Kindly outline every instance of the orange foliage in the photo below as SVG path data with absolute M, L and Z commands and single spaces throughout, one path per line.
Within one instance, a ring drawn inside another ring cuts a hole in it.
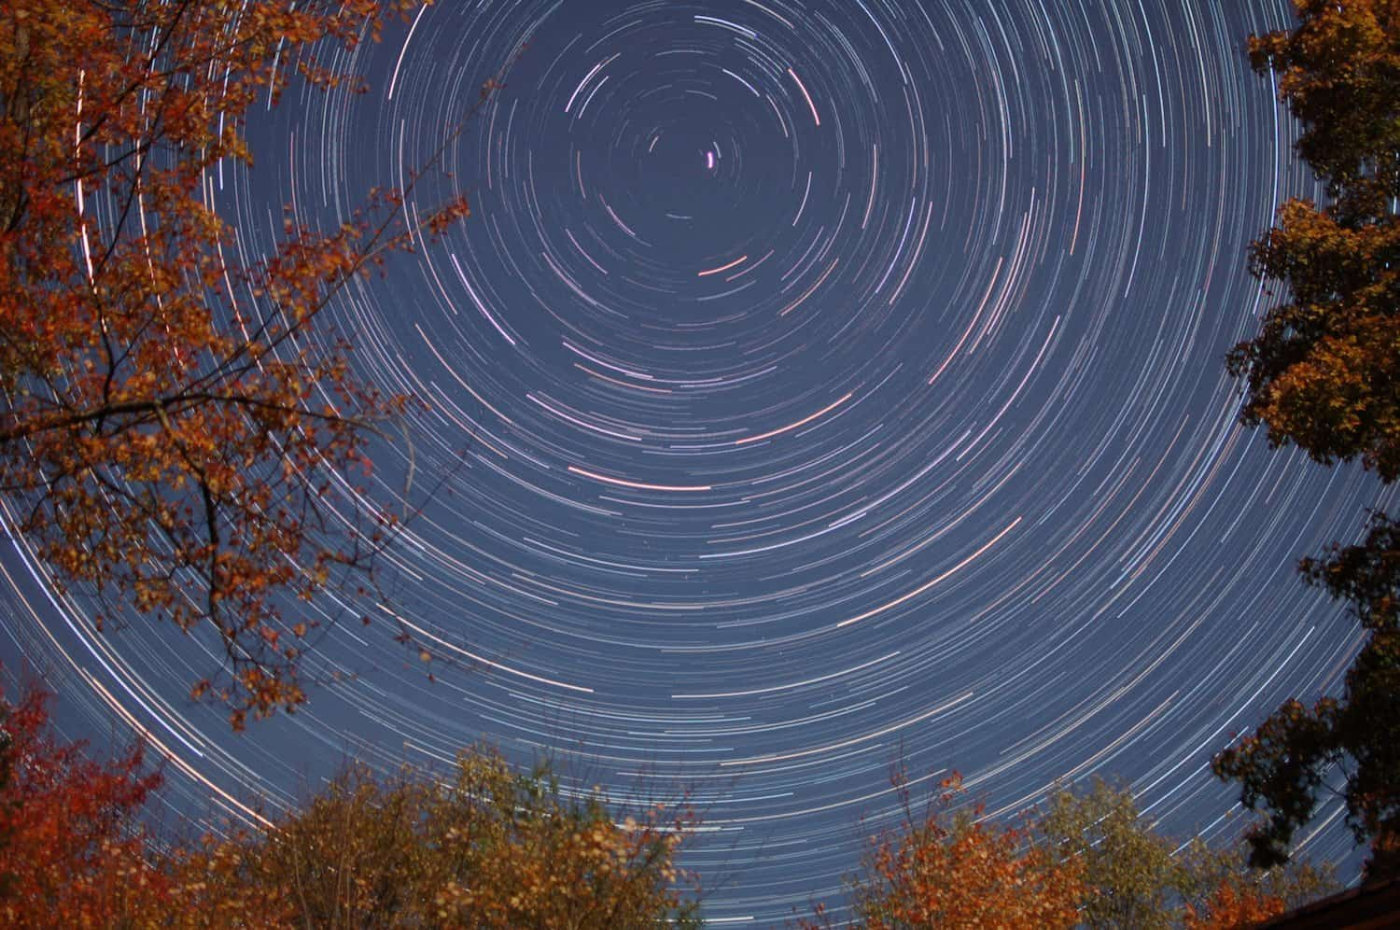
M 564 930 L 683 929 L 699 926 L 694 878 L 678 869 L 673 858 L 695 819 L 688 809 L 654 806 L 618 823 L 600 798 L 568 799 L 545 771 L 517 776 L 500 756 L 484 748 L 463 752 L 445 782 L 438 773 L 407 769 L 388 779 L 353 766 L 298 808 L 256 833 L 235 828 L 222 835 L 207 834 L 191 848 L 164 844 L 138 824 L 142 807 L 160 783 L 159 773 L 146 771 L 139 747 L 104 765 L 88 760 L 81 745 L 61 743 L 49 732 L 43 694 L 31 692 L 15 707 L 0 702 L 0 926 L 17 930 L 108 928 L 127 930 L 202 930 L 311 927 L 396 930 L 403 927 Z
M 18 704 L 0 709 L 0 867 L 0 925 L 17 930 L 114 926 L 126 921 L 145 926 L 138 914 L 154 914 L 169 891 L 166 877 L 146 858 L 145 833 L 133 825 L 133 818 L 160 781 L 159 773 L 145 771 L 140 747 L 103 765 L 84 757 L 81 745 L 61 744 L 48 733 L 44 695 L 32 691 Z
M 1286 903 L 1282 898 L 1269 894 L 1261 889 L 1244 885 L 1237 881 L 1225 881 L 1211 893 L 1200 910 L 1188 905 L 1185 916 L 1184 925 L 1185 930 L 1234 930 L 1251 927 L 1280 914 L 1286 910 Z
M 1045 928 L 1067 928 L 1078 924 L 1078 905 L 1088 892 L 1082 878 L 1082 865 L 1075 860 L 1058 862 L 1044 850 L 1031 846 L 1029 831 L 981 821 L 982 805 L 950 818 L 947 807 L 962 786 L 956 777 L 947 782 L 941 806 L 919 822 L 908 816 L 905 829 L 898 833 L 887 832 L 874 839 L 864 873 L 853 886 L 853 901 L 859 924 L 868 930 L 900 930 L 904 928 Z M 800 925 L 812 929 L 822 925 L 808 921 Z
M 298 604 L 331 585 L 363 586 L 394 519 L 386 511 L 357 519 L 332 510 L 323 499 L 336 475 L 368 471 L 363 445 L 374 424 L 403 410 L 405 398 L 383 396 L 351 375 L 347 349 L 325 312 L 339 290 L 421 233 L 401 225 L 411 211 L 429 239 L 468 214 L 464 199 L 412 211 L 398 209 L 413 190 L 379 194 L 338 229 L 313 229 L 289 214 L 275 255 L 246 262 L 219 210 L 210 171 L 225 161 L 252 164 L 243 133 L 248 107 L 279 92 L 294 73 L 320 87 L 347 90 L 345 76 L 315 58 L 316 49 L 354 46 L 416 0 L 166 0 L 7 0 L 0 8 L 0 487 L 14 495 L 5 517 L 33 540 L 58 582 L 126 602 L 183 629 L 212 623 L 226 649 L 227 673 L 194 689 L 230 702 L 233 724 L 305 701 L 297 673 L 304 638 L 317 623 Z

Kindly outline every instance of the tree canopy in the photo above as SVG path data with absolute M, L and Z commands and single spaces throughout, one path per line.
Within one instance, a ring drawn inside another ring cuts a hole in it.
M 1069 928 L 1078 924 L 1078 907 L 1086 892 L 1081 861 L 1057 858 L 1047 849 L 1029 845 L 1030 832 L 1021 826 L 1008 826 L 984 820 L 982 806 L 954 808 L 963 788 L 960 777 L 954 776 L 943 783 L 943 793 L 923 812 L 913 810 L 905 784 L 897 783 L 904 800 L 904 817 L 898 828 L 884 830 L 872 838 L 863 866 L 850 880 L 850 898 L 856 926 L 870 930 L 913 930 L 917 928 L 1012 927 Z M 830 914 L 819 904 L 814 917 L 799 924 L 805 930 L 831 926 Z
M 32 689 L 14 704 L 5 703 L 0 693 L 0 923 L 15 930 L 47 930 L 54 927 L 102 927 L 116 925 L 123 917 L 144 909 L 161 896 L 166 882 L 145 856 L 147 836 L 136 817 L 160 782 L 160 773 L 149 770 L 138 747 L 102 764 L 87 756 L 82 745 L 60 741 L 49 730 L 45 695 Z
M 1036 835 L 1060 860 L 1081 862 L 1086 890 L 1079 913 L 1079 925 L 1088 930 L 1152 930 L 1233 928 L 1260 921 L 1334 890 L 1331 872 L 1300 861 L 1254 874 L 1247 866 L 1243 851 L 1235 842 L 1213 847 L 1197 837 L 1186 843 L 1159 831 L 1151 819 L 1140 812 L 1130 790 L 1096 779 L 1088 789 L 1077 791 L 1063 788 L 1053 793 L 1035 819 Z
M 1266 315 L 1257 336 L 1234 347 L 1227 365 L 1245 384 L 1244 423 L 1265 425 L 1273 445 L 1296 445 L 1322 464 L 1358 459 L 1387 485 L 1400 477 L 1400 225 L 1395 210 L 1400 193 L 1400 4 L 1392 0 L 1295 0 L 1296 27 L 1250 38 L 1249 51 L 1255 70 L 1276 74 L 1280 98 L 1302 125 L 1296 149 L 1326 187 L 1324 203 L 1292 198 L 1279 209 L 1276 223 L 1253 247 L 1253 271 L 1279 301 Z M 1367 633 L 1363 649 L 1347 674 L 1342 695 L 1325 697 L 1311 707 L 1290 700 L 1254 731 L 1215 758 L 1216 774 L 1240 782 L 1245 806 L 1268 811 L 1268 820 L 1253 835 L 1253 862 L 1264 866 L 1284 860 L 1296 830 L 1311 819 L 1319 798 L 1340 765 L 1349 819 L 1358 840 L 1372 842 L 1371 871 L 1394 871 L 1400 834 L 1400 633 L 1395 622 L 1400 585 L 1400 525 L 1378 512 L 1363 542 L 1339 546 L 1300 565 L 1305 579 L 1346 602 Z
M 17 930 L 50 930 L 54 927 L 135 930 L 219 930 L 223 928 L 473 928 L 477 930 L 649 930 L 698 926 L 698 886 L 675 862 L 676 853 L 696 820 L 685 804 L 651 806 L 624 817 L 598 795 L 568 796 L 546 768 L 519 775 L 488 747 L 462 751 L 450 770 L 407 768 L 386 776 L 352 764 L 287 813 L 267 817 L 259 830 L 224 824 L 194 839 L 143 826 L 143 812 L 162 780 L 137 747 L 103 763 L 51 732 L 44 695 L 32 689 L 11 705 L 0 695 L 0 925 Z
M 987 818 L 981 803 L 961 804 L 961 783 L 956 777 L 945 783 L 945 791 L 923 813 L 915 812 L 906 795 L 902 823 L 875 836 L 861 869 L 850 880 L 853 925 L 868 930 L 982 927 L 1017 929 L 1025 927 L 1082 927 L 1086 930 L 1229 930 L 1269 918 L 1332 889 L 1331 873 L 1298 863 L 1260 873 L 1251 872 L 1239 847 L 1212 848 L 1199 840 L 1184 844 L 1162 833 L 1139 812 L 1130 792 L 1096 780 L 1088 790 L 1056 789 L 1042 807 L 1009 826 Z M 814 916 L 798 924 L 807 930 L 832 926 L 832 914 L 819 905 Z
M 303 602 L 330 586 L 357 588 L 372 576 L 373 558 L 393 526 L 393 514 L 333 500 L 337 478 L 368 474 L 365 444 L 377 425 L 401 411 L 408 399 L 384 395 L 351 374 L 350 347 L 328 311 L 347 282 L 378 267 L 386 253 L 438 233 L 467 214 L 465 199 L 421 207 L 418 228 L 403 228 L 405 190 L 369 196 L 362 211 L 327 230 L 289 212 L 273 253 L 248 258 L 223 218 L 211 172 L 222 163 L 252 165 L 244 130 L 250 105 L 277 96 L 292 78 L 345 93 L 359 88 L 316 55 L 376 37 L 385 20 L 416 5 L 416 0 L 277 0 L 240 5 L 208 0 L 74 0 L 10 0 L 0 7 L 0 487 L 9 495 L 3 518 L 31 540 L 58 584 L 94 594 L 112 606 L 125 603 L 187 631 L 202 624 L 216 630 L 227 658 L 225 669 L 193 689 L 228 701 L 234 724 L 304 701 L 298 662 L 316 616 Z
M 1250 734 L 1217 756 L 1213 768 L 1223 777 L 1240 781 L 1245 807 L 1268 810 L 1268 819 L 1253 832 L 1254 863 L 1267 866 L 1286 860 L 1294 833 L 1311 819 L 1321 794 L 1332 789 L 1331 779 L 1341 770 L 1348 819 L 1358 842 L 1370 842 L 1373 854 L 1367 869 L 1375 876 L 1395 873 L 1400 861 L 1400 629 L 1396 625 L 1400 576 L 1400 524 L 1377 513 L 1364 540 L 1356 545 L 1334 545 L 1323 558 L 1302 560 L 1304 578 L 1346 601 L 1368 635 L 1365 644 L 1347 674 L 1342 695 L 1321 697 L 1312 707 L 1290 699 Z
M 698 926 L 697 900 L 673 857 L 692 819 L 685 811 L 656 806 L 618 824 L 601 798 L 567 799 L 546 769 L 518 776 L 490 749 L 478 748 L 461 752 L 449 777 L 410 768 L 384 778 L 359 765 L 350 766 L 305 804 L 256 833 L 238 831 L 175 857 L 170 869 L 180 906 L 200 926 L 236 928 L 256 914 L 261 925 L 376 928 L 539 928 L 543 930 L 641 930 Z
M 1250 38 L 1249 51 L 1255 70 L 1277 72 L 1279 95 L 1303 126 L 1296 150 L 1326 185 L 1327 203 L 1292 198 L 1279 209 L 1276 225 L 1253 245 L 1253 271 L 1283 300 L 1267 312 L 1257 337 L 1234 347 L 1228 364 L 1246 382 L 1245 422 L 1265 425 L 1274 444 L 1296 444 L 1322 464 L 1359 457 L 1387 482 L 1400 476 L 1400 337 L 1395 324 L 1400 301 L 1400 229 L 1393 206 L 1400 193 L 1400 6 L 1390 0 L 1296 0 L 1297 27 Z
M 678 856 L 700 820 L 683 795 L 670 803 L 616 805 L 600 794 L 565 790 L 547 766 L 520 773 L 489 747 L 468 747 L 449 766 L 405 767 L 384 775 L 354 762 L 282 813 L 267 812 L 257 827 L 219 822 L 201 836 L 165 832 L 142 815 L 162 783 L 137 746 L 103 763 L 51 732 L 44 695 L 32 689 L 10 704 L 0 692 L 0 924 L 17 928 L 73 927 L 181 930 L 258 927 L 473 928 L 480 930 L 655 930 L 701 926 L 699 878 L 680 867 Z M 1247 869 L 1240 849 L 1174 841 L 1139 813 L 1130 791 L 1097 782 L 1087 791 L 1055 790 L 1045 805 L 1008 824 L 989 817 L 980 803 L 969 803 L 956 775 L 923 807 L 914 804 L 902 775 L 897 775 L 903 818 L 872 837 L 862 866 L 850 882 L 853 927 L 888 929 L 1082 927 L 1102 930 L 1225 930 L 1249 925 L 1330 890 L 1331 874 L 1299 862 L 1260 874 Z M 835 915 L 820 905 L 799 927 L 833 927 Z

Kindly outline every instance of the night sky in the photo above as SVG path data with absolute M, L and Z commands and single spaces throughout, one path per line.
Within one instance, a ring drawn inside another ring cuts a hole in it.
M 1271 297 L 1245 272 L 1246 251 L 1284 197 L 1314 188 L 1290 151 L 1294 130 L 1242 53 L 1245 36 L 1287 24 L 1283 0 L 733 0 L 686 2 L 441 2 L 343 62 L 372 83 L 365 96 L 291 89 L 277 108 L 253 111 L 254 169 L 229 168 L 210 183 L 247 260 L 271 252 L 286 202 L 303 222 L 329 228 L 346 219 L 370 187 L 398 185 L 438 151 L 450 176 L 430 170 L 406 206 L 410 220 L 454 190 L 471 195 L 471 219 L 344 293 L 335 310 L 365 380 L 427 402 L 375 447 L 377 496 L 423 508 L 382 562 L 387 606 L 319 602 L 337 623 L 318 642 L 309 671 L 358 676 L 316 691 L 303 711 L 231 735 L 222 711 L 189 703 L 188 685 L 215 667 L 217 644 L 139 619 L 99 637 L 90 606 L 44 593 L 22 540 L 5 544 L 0 659 L 41 670 L 58 691 L 65 729 L 119 742 L 140 726 L 171 754 L 169 802 L 214 817 L 264 793 L 271 808 L 298 797 L 350 753 L 378 766 L 439 762 L 481 738 L 521 761 L 554 754 L 570 788 L 600 785 L 619 802 L 692 794 L 708 831 L 684 862 L 705 878 L 708 916 L 768 924 L 837 891 L 869 832 L 896 813 L 889 768 L 902 759 L 919 793 L 956 768 L 997 813 L 1026 808 L 1060 780 L 1122 777 L 1169 831 L 1222 837 L 1236 791 L 1210 778 L 1209 756 L 1287 697 L 1337 686 L 1361 635 L 1357 623 L 1293 576 L 1295 559 L 1361 530 L 1366 507 L 1387 499 L 1360 468 L 1324 469 L 1236 424 L 1240 393 L 1223 368 L 1226 349 L 1252 334 Z M 1309 851 L 1340 861 L 1350 841 L 1331 807 Z M 455 135 L 485 80 L 515 59 L 504 87 Z M 436 656 L 428 665 L 394 641 L 398 617 Z M 365 504 L 341 487 L 329 501 L 343 513 Z

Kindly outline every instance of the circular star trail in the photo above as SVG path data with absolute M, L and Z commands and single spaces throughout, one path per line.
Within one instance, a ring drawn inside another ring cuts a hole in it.
M 364 380 L 426 402 L 375 455 L 381 495 L 423 508 L 383 563 L 389 596 L 373 625 L 335 624 L 317 645 L 313 668 L 354 677 L 314 692 L 306 710 L 232 737 L 222 716 L 181 697 L 215 653 L 140 619 L 99 638 L 87 605 L 46 596 L 22 539 L 7 554 L 6 658 L 22 655 L 60 682 L 74 724 L 109 734 L 111 715 L 151 734 L 170 755 L 175 800 L 236 810 L 257 793 L 283 803 L 350 752 L 378 765 L 441 760 L 483 738 L 520 760 L 555 755 L 571 788 L 599 785 L 620 802 L 690 793 L 705 827 L 685 862 L 706 880 L 708 916 L 767 925 L 838 891 L 870 828 L 896 813 L 889 768 L 902 763 L 920 791 L 954 768 L 1000 814 L 1033 804 L 1058 781 L 1119 776 L 1169 829 L 1220 837 L 1233 794 L 1208 776 L 1209 756 L 1287 697 L 1335 687 L 1360 639 L 1354 622 L 1292 576 L 1295 558 L 1356 534 L 1381 490 L 1356 468 L 1322 469 L 1236 425 L 1240 394 L 1222 366 L 1227 347 L 1251 335 L 1269 299 L 1243 270 L 1247 248 L 1286 195 L 1313 192 L 1268 81 L 1248 73 L 1243 37 L 1287 24 L 1284 3 L 865 0 L 437 4 L 343 62 L 375 88 L 365 96 L 293 92 L 251 126 L 257 169 L 222 172 L 210 184 L 246 255 L 269 253 L 284 202 L 310 226 L 342 223 L 371 186 L 401 186 L 434 159 L 404 207 L 410 224 L 444 195 L 467 192 L 473 217 L 349 291 L 335 308 Z M 1348 845 L 1332 810 L 1312 843 L 1318 855 L 1341 859 Z M 433 653 L 433 680 L 392 638 L 401 623 Z M 485 81 L 513 61 L 505 82 L 464 125 Z

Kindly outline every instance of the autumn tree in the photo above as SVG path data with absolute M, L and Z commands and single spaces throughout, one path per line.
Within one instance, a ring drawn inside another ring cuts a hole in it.
M 1082 863 L 1088 888 L 1081 917 L 1085 930 L 1107 930 L 1111 928 L 1139 928 L 1143 930 L 1165 930 L 1176 924 L 1171 910 L 1192 880 L 1187 866 L 1173 857 L 1174 843 L 1154 831 L 1140 818 L 1131 794 L 1097 780 L 1089 791 L 1077 794 L 1066 789 L 1051 796 L 1037 826 L 1051 852 L 1057 857 Z
M 856 926 L 872 930 L 924 930 L 928 928 L 1069 928 L 1079 923 L 1078 906 L 1085 893 L 1082 864 L 1072 859 L 1058 858 L 1031 843 L 1032 833 L 1022 826 L 1006 826 L 984 819 L 980 803 L 954 810 L 963 787 L 956 776 L 944 783 L 944 792 L 925 811 L 917 812 L 903 793 L 904 819 L 899 829 L 885 830 L 873 838 L 861 870 L 851 879 L 849 895 Z M 831 916 L 824 905 L 817 905 L 815 917 L 800 921 L 803 930 L 832 926 Z
M 15 804 L 11 791 L 14 777 L 15 757 L 15 743 L 9 731 L 9 720 L 12 710 L 8 704 L 0 700 L 0 800 L 0 831 L 0 856 L 4 855 L 4 849 L 8 845 L 13 831 L 8 822 L 9 818 L 3 808 Z M 7 897 L 13 890 L 14 876 L 0 868 L 0 899 Z
M 493 930 L 646 930 L 698 926 L 698 884 L 676 864 L 676 854 L 696 819 L 684 803 L 617 812 L 600 794 L 568 795 L 545 767 L 519 775 L 495 752 L 481 746 L 461 753 L 451 771 L 406 768 L 384 777 L 352 764 L 297 808 L 268 819 L 259 831 L 228 824 L 191 841 L 146 827 L 149 802 L 162 780 L 136 747 L 106 762 L 94 761 L 83 744 L 67 742 L 51 732 L 44 693 L 31 689 L 15 704 L 0 699 L 0 926 L 17 930 L 226 930 L 250 928 L 415 928 Z
M 1358 459 L 1388 484 L 1400 477 L 1400 223 L 1395 212 L 1400 190 L 1400 4 L 1392 0 L 1295 0 L 1296 27 L 1250 38 L 1249 51 L 1255 70 L 1276 74 L 1279 94 L 1303 127 L 1296 149 L 1326 187 L 1323 203 L 1294 198 L 1279 208 L 1276 225 L 1253 245 L 1253 271 L 1280 300 L 1268 312 L 1256 337 L 1233 348 L 1228 367 L 1245 385 L 1244 423 L 1265 425 L 1272 445 L 1296 445 L 1322 464 Z M 1396 521 L 1377 512 L 1365 540 L 1302 562 L 1305 579 L 1347 602 L 1368 635 L 1340 696 L 1327 696 L 1311 707 L 1290 700 L 1254 731 L 1214 759 L 1217 775 L 1240 782 L 1244 806 L 1268 812 L 1268 820 L 1252 837 L 1252 862 L 1266 866 L 1285 860 L 1295 831 L 1309 820 L 1339 766 L 1350 823 L 1358 841 L 1373 844 L 1372 870 L 1393 871 L 1400 848 L 1400 679 L 1395 604 L 1400 585 L 1400 555 Z
M 1282 900 L 1254 887 L 1245 886 L 1241 883 L 1226 883 L 1215 888 L 1203 903 L 1188 907 L 1182 924 L 1183 930 L 1247 930 L 1284 913 L 1286 908 Z
M 1062 789 L 1053 794 L 1034 820 L 1035 835 L 1053 857 L 1080 863 L 1086 892 L 1080 906 L 1080 925 L 1088 930 L 1198 930 L 1246 926 L 1335 890 L 1330 871 L 1299 862 L 1261 872 L 1250 871 L 1241 848 L 1231 845 L 1216 849 L 1197 839 L 1184 843 L 1162 832 L 1139 812 L 1131 791 L 1097 780 L 1085 791 Z
M 103 764 L 90 758 L 82 745 L 64 742 L 49 732 L 45 694 L 31 689 L 16 703 L 8 705 L 0 695 L 0 744 L 4 749 L 0 780 L 0 924 L 16 930 L 66 927 L 150 926 L 168 902 L 169 881 L 148 854 L 146 834 L 136 816 L 160 782 L 160 774 L 146 766 L 139 746 Z
M 901 780 L 905 822 L 874 837 L 862 870 L 850 881 L 850 901 L 855 927 L 878 930 L 948 927 L 1082 927 L 1086 930 L 1228 930 L 1248 926 L 1335 890 L 1331 870 L 1297 862 L 1262 872 L 1250 869 L 1240 845 L 1213 848 L 1198 839 L 1184 843 L 1162 833 L 1139 812 L 1130 791 L 1096 780 L 1087 791 L 1056 790 L 1041 807 L 1007 827 L 987 820 L 980 803 L 954 811 L 961 785 L 955 777 L 922 817 L 914 816 Z M 797 923 L 804 930 L 833 927 L 833 912 L 818 904 L 814 916 Z
M 188 632 L 199 625 L 216 631 L 228 661 L 222 673 L 195 686 L 229 702 L 234 725 L 305 700 L 298 665 L 314 615 L 303 603 L 332 585 L 355 590 L 372 578 L 373 556 L 394 526 L 390 512 L 332 500 L 338 478 L 367 474 L 366 442 L 408 403 L 355 378 L 347 341 L 330 312 L 346 283 L 378 266 L 388 252 L 431 238 L 468 213 L 461 198 L 400 210 L 412 189 L 374 195 L 360 212 L 327 230 L 289 212 L 276 246 L 264 257 L 250 256 L 224 219 L 211 172 L 222 165 L 252 166 L 245 134 L 249 108 L 299 79 L 339 93 L 360 89 L 331 63 L 417 0 L 71 0 L 9 0 L 0 7 L 0 487 L 8 496 L 5 519 L 33 542 L 58 584 L 98 596 L 107 621 L 122 602 Z
M 441 782 L 429 772 L 409 769 L 387 779 L 352 765 L 302 808 L 280 819 L 264 832 L 211 841 L 182 860 L 175 872 L 177 896 L 189 903 L 188 912 L 200 927 L 243 927 L 250 918 L 269 926 L 336 928 L 536 928 L 540 930 L 636 930 L 699 926 L 692 880 L 677 868 L 674 855 L 693 819 L 685 810 L 656 806 L 618 822 L 600 797 L 567 798 L 546 769 L 518 776 L 493 751 L 476 749 L 460 754 L 450 779 Z
M 1400 192 L 1400 6 L 1391 0 L 1296 0 L 1297 27 L 1250 38 L 1249 53 L 1256 71 L 1277 73 L 1279 95 L 1303 127 L 1296 149 L 1326 186 L 1326 204 L 1295 198 L 1280 207 L 1276 225 L 1253 245 L 1253 271 L 1285 299 L 1268 311 L 1258 336 L 1232 350 L 1229 367 L 1246 383 L 1245 422 L 1265 425 L 1275 445 L 1296 444 L 1324 464 L 1358 457 L 1388 482 L 1400 475 L 1400 376 L 1396 314 L 1400 299 L 1400 231 L 1394 207 Z

